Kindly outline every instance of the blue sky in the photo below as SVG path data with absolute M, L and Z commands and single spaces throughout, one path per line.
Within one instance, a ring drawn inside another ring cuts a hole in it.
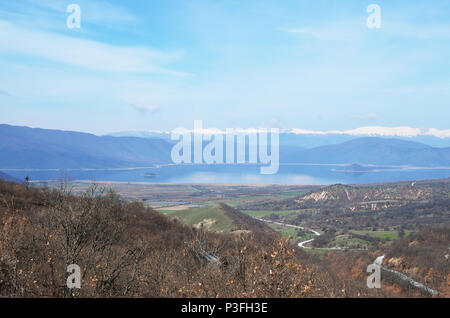
M 410 1 L 228 0 L 105 1 L 101 0 L 24 0 L 18 1 L 0 0 L 0 122 L 16 125 L 84 131 L 100 134 L 126 130 L 167 130 L 177 127 L 191 128 L 195 119 L 201 119 L 207 127 L 228 128 L 273 127 L 312 130 L 347 130 L 367 126 L 430 128 L 448 131 L 450 114 L 450 1 Z M 66 27 L 67 7 L 72 2 L 81 7 L 81 29 L 70 29 Z M 381 7 L 381 29 L 370 29 L 366 27 L 367 6 L 374 3 Z

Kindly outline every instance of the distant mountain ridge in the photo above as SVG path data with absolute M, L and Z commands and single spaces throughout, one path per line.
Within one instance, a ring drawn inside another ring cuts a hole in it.
M 281 162 L 288 163 L 294 163 L 298 162 L 305 163 L 317 163 L 328 164 L 332 163 L 339 164 L 350 164 L 395 165 L 436 166 L 450 166 L 450 147 L 442 148 L 432 147 L 421 143 L 396 139 L 392 139 L 372 137 L 364 137 L 337 144 L 318 147 L 306 150 L 293 151 L 281 158 Z
M 159 138 L 151 139 L 144 138 L 97 136 L 92 134 L 70 131 L 50 130 L 34 128 L 13 126 L 2 124 L 0 130 L 0 168 L 107 168 L 142 166 L 168 162 L 170 158 L 171 144 Z
M 280 129 L 279 135 L 280 141 L 280 145 L 285 146 L 294 146 L 306 148 L 312 148 L 345 142 L 359 138 L 370 137 L 392 139 L 392 138 L 423 143 L 435 147 L 450 147 L 450 130 L 440 130 L 432 129 L 421 131 L 423 130 L 406 127 L 389 128 L 385 127 L 364 127 L 349 131 L 332 131 L 328 132 L 312 131 L 308 131 L 297 129 Z M 155 130 L 153 131 L 124 131 L 107 134 L 106 136 L 111 136 L 122 137 L 161 138 L 166 140 L 170 140 L 171 131 L 163 131 Z
M 41 129 L 6 125 L 0 125 L 0 168 L 42 169 L 119 168 L 148 166 L 156 164 L 172 163 L 170 154 L 173 144 L 167 137 L 159 138 L 155 136 L 142 138 L 138 137 L 123 137 L 101 136 L 79 132 Z M 364 170 L 363 165 L 402 165 L 432 167 L 450 167 L 450 147 L 444 148 L 433 147 L 425 144 L 401 139 L 373 137 L 365 137 L 349 140 L 339 143 L 307 149 L 295 143 L 295 139 L 285 140 L 280 138 L 280 163 L 329 164 L 343 164 L 357 166 Z

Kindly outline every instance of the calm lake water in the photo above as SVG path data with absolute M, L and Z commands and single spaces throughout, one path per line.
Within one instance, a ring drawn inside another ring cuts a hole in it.
M 132 182 L 177 183 L 231 183 L 294 184 L 330 184 L 341 183 L 345 184 L 412 180 L 445 178 L 450 177 L 450 169 L 403 168 L 395 167 L 365 167 L 361 169 L 354 169 L 339 165 L 281 165 L 277 174 L 271 175 L 261 175 L 259 166 L 255 165 L 173 165 L 147 168 L 104 170 L 65 170 L 64 174 L 71 180 L 113 181 Z M 61 171 L 56 170 L 3 170 L 3 172 L 22 180 L 28 175 L 32 181 L 40 180 L 45 181 L 61 179 Z

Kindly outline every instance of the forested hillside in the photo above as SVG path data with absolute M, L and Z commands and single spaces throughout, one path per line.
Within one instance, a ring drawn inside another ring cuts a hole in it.
M 276 236 L 269 236 L 263 245 L 252 233 L 230 234 L 217 234 L 186 226 L 170 219 L 137 202 L 126 202 L 113 192 L 94 188 L 75 196 L 67 185 L 57 190 L 39 189 L 0 181 L 0 296 L 37 297 L 309 297 L 390 296 L 386 291 L 366 289 L 365 280 L 359 281 L 343 276 L 316 257 L 295 249 L 286 241 Z M 69 264 L 78 264 L 82 271 L 82 289 L 70 290 L 65 286 L 67 277 L 66 269 Z

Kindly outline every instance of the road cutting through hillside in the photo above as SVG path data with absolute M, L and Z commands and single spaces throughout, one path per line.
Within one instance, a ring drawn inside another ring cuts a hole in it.
M 297 245 L 301 248 L 305 249 L 326 250 L 346 250 L 350 249 L 355 250 L 365 250 L 367 249 L 354 248 L 332 247 L 328 247 L 322 248 L 305 246 L 305 244 L 312 242 L 316 238 L 312 238 L 298 243 Z M 295 228 L 298 229 L 311 232 L 317 236 L 320 236 L 321 234 L 315 230 L 303 227 L 285 223 L 272 221 L 254 217 L 256 219 L 263 222 L 270 223 L 282 226 Z
M 283 226 L 290 227 L 307 231 L 311 232 L 317 236 L 318 236 L 322 235 L 318 232 L 314 230 L 299 226 L 289 224 L 278 222 L 267 220 L 255 217 L 255 219 L 268 223 L 270 223 Z M 312 248 L 304 245 L 305 244 L 311 242 L 316 238 L 314 238 L 312 239 L 306 240 L 298 243 L 299 248 L 310 249 Z M 329 249 L 341 249 L 339 248 L 326 248 Z
M 385 255 L 384 255 L 377 257 L 373 264 L 378 266 L 383 270 L 389 272 L 393 274 L 400 279 L 419 289 L 420 290 L 425 292 L 431 296 L 434 296 L 439 295 L 439 292 L 428 287 L 423 284 L 416 281 L 410 277 L 403 273 L 388 268 L 382 265 Z M 442 295 L 443 296 L 447 297 L 448 296 Z
M 435 296 L 440 294 L 439 292 L 428 287 L 414 280 L 410 277 L 402 273 L 388 268 L 383 266 L 382 263 L 385 257 L 385 254 L 376 258 L 374 264 L 378 266 L 383 270 L 392 273 L 400 279 L 407 282 L 411 285 L 427 293 L 431 296 Z M 256 217 L 254 218 L 264 222 L 299 229 L 311 232 L 317 236 L 321 236 L 317 231 L 299 226 L 284 223 L 261 219 Z M 312 242 L 315 238 L 310 239 L 298 243 L 298 247 L 305 249 L 343 249 L 338 247 L 332 248 L 316 248 L 305 246 L 305 244 Z M 441 296 L 449 297 L 445 295 Z

